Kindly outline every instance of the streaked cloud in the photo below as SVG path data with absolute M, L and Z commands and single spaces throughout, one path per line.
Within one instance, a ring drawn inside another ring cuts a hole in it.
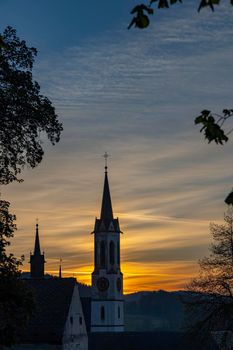
M 18 230 L 10 248 L 18 255 L 27 254 L 33 249 L 35 218 L 39 216 L 41 244 L 46 253 L 47 272 L 58 273 L 59 258 L 63 258 L 63 274 L 67 276 L 77 276 L 80 281 L 90 283 L 90 277 L 93 267 L 93 237 L 90 233 L 93 229 L 95 217 L 99 215 L 103 181 L 103 162 L 100 155 L 107 151 L 112 155 L 109 167 L 109 175 L 115 215 L 119 216 L 122 230 L 122 267 L 125 278 L 125 291 L 182 288 L 198 269 L 196 261 L 208 252 L 210 221 L 221 222 L 225 207 L 222 201 L 232 186 L 232 175 L 230 169 L 232 153 L 232 142 L 223 147 L 206 144 L 193 123 L 194 117 L 205 107 L 219 112 L 224 107 L 228 107 L 232 99 L 232 26 L 231 15 L 224 6 L 214 14 L 204 11 L 198 16 L 187 5 L 180 11 L 163 13 L 147 31 L 122 30 L 121 24 L 114 30 L 89 37 L 79 45 L 72 45 L 61 51 L 49 51 L 40 57 L 36 70 L 36 77 L 42 87 L 42 92 L 52 99 L 64 124 L 64 132 L 59 144 L 52 148 L 44 142 L 46 150 L 44 159 L 40 166 L 33 170 L 25 169 L 23 176 L 25 180 L 23 184 L 12 184 L 2 189 L 2 196 L 11 201 L 13 211 L 17 214 Z

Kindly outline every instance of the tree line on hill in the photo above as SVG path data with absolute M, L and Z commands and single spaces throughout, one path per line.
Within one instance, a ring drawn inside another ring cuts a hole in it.
M 128 331 L 182 331 L 184 326 L 184 321 L 185 315 L 184 310 L 184 306 L 182 302 L 182 297 L 185 292 L 168 292 L 161 290 L 160 291 L 148 292 L 138 292 L 135 299 L 130 295 L 125 295 L 125 330 Z

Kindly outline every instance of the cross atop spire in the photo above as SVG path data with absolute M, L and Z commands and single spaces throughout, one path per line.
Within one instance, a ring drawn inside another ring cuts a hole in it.
M 108 159 L 110 156 L 106 151 L 103 156 L 105 159 L 105 172 L 107 172 L 108 166 Z

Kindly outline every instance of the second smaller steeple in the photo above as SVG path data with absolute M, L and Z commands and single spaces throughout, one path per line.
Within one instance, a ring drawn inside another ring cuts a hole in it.
M 34 248 L 34 254 L 30 254 L 30 270 L 31 278 L 44 278 L 44 267 L 45 261 L 44 254 L 41 254 L 40 246 L 39 233 L 39 226 L 37 222 L 36 227 L 35 245 Z
M 41 255 L 40 246 L 39 235 L 39 231 L 38 222 L 36 225 L 36 233 L 35 242 L 34 251 L 34 255 Z

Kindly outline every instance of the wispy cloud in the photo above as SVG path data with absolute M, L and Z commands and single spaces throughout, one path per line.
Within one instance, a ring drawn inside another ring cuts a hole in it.
M 122 229 L 125 233 L 122 237 L 122 255 L 126 291 L 142 289 L 165 288 L 170 289 L 181 288 L 197 269 L 196 260 L 206 254 L 210 238 L 208 231 L 209 221 L 220 221 L 225 208 L 222 200 L 233 184 L 230 163 L 232 152 L 232 143 L 223 147 L 205 144 L 193 122 L 193 118 L 204 107 L 219 111 L 231 103 L 232 97 L 232 19 L 225 7 L 213 15 L 204 11 L 198 17 L 188 5 L 182 12 L 177 11 L 162 15 L 147 31 L 131 31 L 121 30 L 97 36 L 80 45 L 70 47 L 65 51 L 42 56 L 36 69 L 36 78 L 41 84 L 43 93 L 49 96 L 55 104 L 64 124 L 64 133 L 60 142 L 54 149 L 45 144 L 46 152 L 42 164 L 34 170 L 25 169 L 23 176 L 26 181 L 22 184 L 12 184 L 2 190 L 3 196 L 10 200 L 17 215 L 19 230 L 14 238 L 12 248 L 17 255 L 26 254 L 33 248 L 35 218 L 39 216 L 42 248 L 46 251 L 47 271 L 57 271 L 59 258 L 63 257 L 64 273 L 77 275 L 81 281 L 90 282 L 93 259 L 93 236 L 89 234 L 93 228 L 95 216 L 99 215 L 103 178 L 101 156 L 106 150 L 111 154 L 109 174 L 115 215 L 120 217 Z

